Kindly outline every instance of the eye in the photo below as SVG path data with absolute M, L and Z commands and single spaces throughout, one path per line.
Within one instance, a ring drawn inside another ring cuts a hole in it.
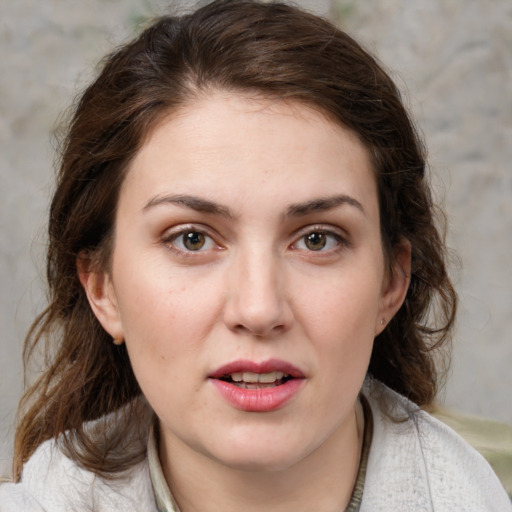
M 316 229 L 306 233 L 293 244 L 294 249 L 319 252 L 324 251 L 334 250 L 344 243 L 342 237 L 334 233 L 324 230 Z
M 199 252 L 214 249 L 216 245 L 213 239 L 203 232 L 189 229 L 189 230 L 174 234 L 165 241 L 170 244 L 175 248 L 184 252 Z

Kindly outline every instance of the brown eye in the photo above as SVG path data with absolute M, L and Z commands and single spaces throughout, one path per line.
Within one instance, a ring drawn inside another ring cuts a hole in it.
M 186 249 L 192 251 L 197 251 L 203 248 L 206 242 L 206 238 L 204 234 L 199 232 L 192 231 L 183 234 L 183 244 Z
M 187 227 L 184 228 L 163 238 L 163 242 L 167 245 L 175 249 L 180 253 L 188 253 L 189 255 L 193 253 L 201 253 L 217 249 L 220 249 L 213 238 L 205 232 Z
M 304 242 L 307 249 L 314 251 L 318 251 L 324 249 L 326 245 L 327 241 L 327 237 L 325 233 L 319 232 L 312 232 L 305 236 L 304 237 Z
M 338 249 L 344 246 L 348 246 L 347 241 L 338 234 L 330 230 L 325 230 L 321 228 L 312 227 L 312 229 L 301 236 L 296 241 L 292 246 L 293 249 L 309 252 L 329 253 Z

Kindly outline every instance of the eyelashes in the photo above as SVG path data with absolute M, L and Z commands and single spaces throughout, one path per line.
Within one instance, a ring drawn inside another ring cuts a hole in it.
M 214 235 L 209 233 L 209 230 L 199 226 L 187 225 L 188 226 L 179 227 L 163 237 L 162 242 L 173 251 L 179 255 L 188 256 L 197 256 L 225 249 L 223 245 L 217 242 Z M 332 254 L 350 246 L 350 244 L 345 236 L 334 230 L 323 226 L 309 226 L 300 230 L 294 237 L 294 241 L 288 246 L 290 250 L 320 255 Z
M 188 230 L 177 234 L 171 238 L 168 242 L 173 244 L 178 249 L 184 251 L 196 252 L 213 249 L 217 246 L 214 241 L 210 236 L 203 232 L 194 230 Z
M 340 248 L 348 246 L 347 240 L 339 234 L 324 228 L 310 228 L 307 232 L 301 235 L 291 246 L 292 249 L 297 250 L 302 250 L 316 252 L 326 252 L 335 251 Z
M 167 232 L 162 238 L 162 244 L 170 250 L 176 255 L 183 258 L 190 257 L 196 257 L 203 256 L 207 254 L 212 254 L 213 251 L 223 250 L 224 248 L 221 244 L 217 243 L 213 235 L 210 234 L 208 230 L 201 226 L 187 225 L 185 226 L 178 226 L 170 232 Z

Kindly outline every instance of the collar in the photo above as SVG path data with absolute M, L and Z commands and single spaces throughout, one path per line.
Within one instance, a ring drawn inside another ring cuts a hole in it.
M 150 429 L 147 448 L 148 460 L 150 476 L 157 506 L 159 512 L 180 512 L 178 507 L 170 491 L 164 476 L 158 453 L 157 434 L 156 436 L 157 424 L 157 418 L 155 417 Z

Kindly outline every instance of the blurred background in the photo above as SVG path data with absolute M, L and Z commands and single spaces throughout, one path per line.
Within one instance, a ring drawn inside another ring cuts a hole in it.
M 403 91 L 405 100 L 426 138 L 437 196 L 448 212 L 448 243 L 462 263 L 454 258 L 453 275 L 461 301 L 449 380 L 439 399 L 449 407 L 467 413 L 486 416 L 512 424 L 512 1 L 504 0 L 299 0 L 295 3 L 334 20 L 381 60 Z M 148 17 L 195 6 L 195 1 L 127 0 L 0 0 L 0 431 L 0 476 L 9 476 L 16 405 L 23 388 L 22 357 L 23 338 L 32 319 L 44 306 L 44 261 L 46 217 L 52 185 L 54 153 L 51 136 L 63 111 L 93 75 L 97 60 L 116 45 L 133 36 Z

